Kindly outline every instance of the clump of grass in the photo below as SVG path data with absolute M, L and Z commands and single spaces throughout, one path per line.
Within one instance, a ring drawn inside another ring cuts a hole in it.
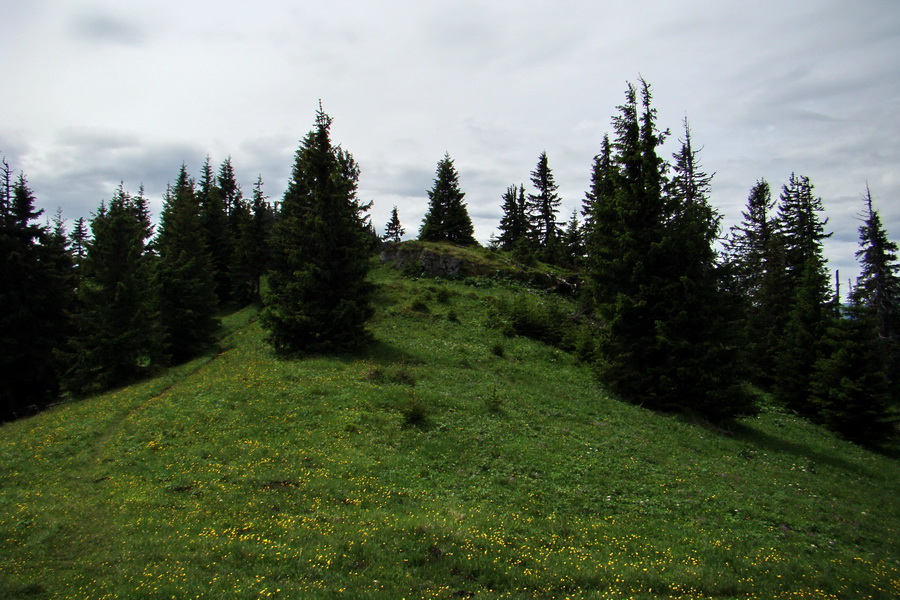
M 492 346 L 491 350 L 492 354 L 498 357 L 503 358 L 505 355 L 505 350 L 503 345 L 499 341 Z
M 371 383 L 380 384 L 392 383 L 413 386 L 416 384 L 416 378 L 409 370 L 404 367 L 385 369 L 377 365 L 365 375 L 363 379 Z
M 451 322 L 458 323 L 460 322 L 459 318 L 456 312 L 457 311 L 455 311 L 451 309 L 447 314 L 447 320 Z

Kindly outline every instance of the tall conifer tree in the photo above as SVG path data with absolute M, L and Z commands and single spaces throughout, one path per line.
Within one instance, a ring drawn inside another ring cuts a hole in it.
M 332 145 L 330 134 L 331 119 L 319 106 L 313 130 L 305 137 L 296 153 L 291 177 L 281 205 L 280 217 L 272 235 L 272 260 L 262 322 L 268 333 L 268 339 L 277 350 L 287 352 L 316 352 L 352 349 L 367 341 L 366 323 L 373 313 L 371 302 L 372 286 L 366 279 L 369 267 L 370 239 L 363 214 L 367 207 L 359 203 L 356 195 L 359 172 L 357 164 L 349 153 Z
M 560 226 L 557 220 L 558 212 L 561 200 L 557 192 L 558 187 L 549 164 L 546 152 L 542 152 L 535 168 L 531 173 L 531 180 L 537 192 L 529 195 L 529 213 L 532 220 L 533 236 L 537 246 L 541 249 L 545 259 L 553 262 L 558 259 L 559 249 Z
M 120 186 L 108 205 L 102 204 L 91 221 L 91 237 L 81 269 L 77 308 L 74 319 L 75 331 L 65 351 L 69 366 L 66 376 L 66 388 L 77 394 L 101 390 L 134 380 L 161 363 L 162 336 L 158 326 L 157 296 L 153 275 L 153 260 L 145 245 L 152 233 L 152 226 L 148 219 L 142 202 L 130 195 Z
M 824 211 L 821 199 L 813 195 L 813 187 L 808 178 L 792 174 L 788 183 L 783 186 L 778 208 L 777 234 L 783 248 L 785 293 L 789 295 L 790 303 L 786 316 L 777 317 L 785 323 L 776 354 L 775 393 L 786 405 L 802 414 L 813 415 L 815 411 L 810 402 L 810 390 L 816 363 L 822 356 L 823 349 L 821 345 L 831 321 L 835 317 L 830 279 L 826 270 L 823 243 L 831 234 L 824 231 L 827 220 L 819 215 Z
M 626 100 L 613 120 L 616 136 L 608 151 L 605 147 L 595 160 L 594 174 L 586 208 L 588 227 L 588 279 L 591 284 L 597 314 L 602 323 L 598 347 L 600 373 L 605 382 L 629 400 L 657 409 L 694 411 L 719 419 L 748 411 L 749 405 L 742 397 L 732 397 L 737 381 L 732 341 L 723 336 L 721 328 L 729 323 L 729 301 L 719 296 L 719 277 L 712 242 L 716 237 L 719 219 L 706 200 L 709 179 L 700 170 L 688 135 L 676 160 L 674 181 L 666 187 L 666 165 L 657 152 L 667 133 L 658 131 L 649 86 L 642 81 L 640 109 L 636 87 L 628 85 Z
M 183 164 L 176 181 L 166 192 L 155 246 L 159 254 L 158 276 L 160 300 L 159 307 L 166 350 L 176 364 L 194 356 L 211 345 L 218 320 L 215 315 L 218 302 L 214 289 L 214 272 L 204 238 L 196 233 L 201 230 L 202 208 L 196 194 L 194 181 L 188 176 L 186 168 Z
M 11 169 L 4 158 L 0 167 L 0 290 L 0 383 L 0 421 L 29 412 L 35 407 L 41 407 L 58 395 L 60 368 L 55 351 L 63 342 L 68 331 L 68 315 L 73 293 L 72 264 L 66 248 L 66 240 L 60 216 L 56 232 L 34 222 L 44 212 L 35 208 L 35 197 L 22 172 L 14 182 Z
M 517 187 L 514 185 L 509 187 L 503 195 L 501 208 L 503 213 L 499 226 L 500 235 L 497 241 L 501 249 L 509 251 L 514 250 L 521 252 L 526 251 L 528 245 L 530 232 L 530 225 L 529 211 L 523 185 Z
M 474 237 L 474 229 L 465 204 L 463 200 L 465 195 L 460 189 L 458 173 L 449 154 L 445 154 L 444 158 L 438 162 L 435 179 L 432 189 L 428 191 L 429 205 L 420 230 L 419 239 L 425 241 L 445 241 L 461 245 L 473 245 L 477 243 Z
M 231 299 L 231 280 L 230 273 L 233 257 L 234 237 L 231 230 L 225 200 L 225 193 L 218 183 L 208 155 L 201 170 L 200 178 L 194 193 L 200 208 L 200 230 L 207 253 L 215 290 L 218 302 L 223 303 Z

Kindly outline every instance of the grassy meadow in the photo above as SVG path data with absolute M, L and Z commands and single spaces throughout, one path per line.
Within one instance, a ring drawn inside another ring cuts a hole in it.
M 568 353 L 526 338 L 505 335 L 490 307 L 523 291 L 512 284 L 486 278 L 441 281 L 403 277 L 387 267 L 376 267 L 371 276 L 379 287 L 373 344 L 359 354 L 288 359 L 277 357 L 265 342 L 253 307 L 225 316 L 218 350 L 143 382 L 83 400 L 65 403 L 37 416 L 0 426 L 0 598 L 147 599 L 228 598 L 612 598 L 761 598 L 900 598 L 900 483 L 897 460 L 856 447 L 773 407 L 724 429 L 618 402 L 606 394 L 589 369 Z

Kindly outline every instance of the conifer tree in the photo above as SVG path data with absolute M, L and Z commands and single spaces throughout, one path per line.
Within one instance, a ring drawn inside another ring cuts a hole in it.
M 888 237 L 878 212 L 874 209 L 871 194 L 867 185 L 865 197 L 865 210 L 862 224 L 859 229 L 859 249 L 856 256 L 860 264 L 860 273 L 851 294 L 851 302 L 856 309 L 870 318 L 875 329 L 883 355 L 887 357 L 886 372 L 892 387 L 892 392 L 896 398 L 900 389 L 900 263 L 898 259 L 898 245 Z
M 162 326 L 166 351 L 175 363 L 184 361 L 210 346 L 218 321 L 215 315 L 218 303 L 214 285 L 214 272 L 204 239 L 196 233 L 201 230 L 202 208 L 196 194 L 194 181 L 188 176 L 186 166 L 182 165 L 176 183 L 168 188 L 164 200 L 155 247 L 159 254 L 158 276 L 160 321 Z
M 656 409 L 694 411 L 715 418 L 726 418 L 750 410 L 747 400 L 735 393 L 738 381 L 734 356 L 734 342 L 725 335 L 731 316 L 731 301 L 719 295 L 720 277 L 712 244 L 717 235 L 719 218 L 707 201 L 709 178 L 700 171 L 695 150 L 690 145 L 689 131 L 675 162 L 675 178 L 666 185 L 666 165 L 657 152 L 666 134 L 658 130 L 648 84 L 642 81 L 640 115 L 636 89 L 629 84 L 625 100 L 613 122 L 617 136 L 609 150 L 603 149 L 595 160 L 594 174 L 586 208 L 588 224 L 588 279 L 592 287 L 595 307 L 602 324 L 598 348 L 600 374 L 606 383 L 627 399 Z
M 91 237 L 81 269 L 77 308 L 74 317 L 74 332 L 65 350 L 65 356 L 69 366 L 65 380 L 66 388 L 77 394 L 101 390 L 132 381 L 161 363 L 162 339 L 158 324 L 157 297 L 153 274 L 152 256 L 147 250 L 146 243 L 152 233 L 152 226 L 148 219 L 142 197 L 133 198 L 120 186 L 107 206 L 103 202 L 91 221 Z
M 89 238 L 89 232 L 87 222 L 83 216 L 76 220 L 70 236 L 71 251 L 73 262 L 76 267 L 80 266 L 86 255 L 86 249 Z
M 612 158 L 612 150 L 608 133 L 604 135 L 601 146 L 601 151 L 595 156 L 592 168 L 591 183 L 590 189 L 586 194 L 582 214 L 584 218 L 583 230 L 586 244 L 591 245 L 594 219 L 604 220 L 604 212 L 611 209 L 617 183 L 616 178 L 616 168 Z
M 400 222 L 397 205 L 395 205 L 392 210 L 390 218 L 385 228 L 385 232 L 381 239 L 385 242 L 392 243 L 399 243 L 405 233 L 405 231 Z
M 584 230 L 582 225 L 578 218 L 578 210 L 574 210 L 570 219 L 561 235 L 562 258 L 567 265 L 576 266 L 583 259 L 585 251 L 584 234 Z
M 835 314 L 829 278 L 824 257 L 823 240 L 832 235 L 824 230 L 827 220 L 819 216 L 823 209 L 821 199 L 813 196 L 813 187 L 808 178 L 792 174 L 788 183 L 783 186 L 778 209 L 777 234 L 783 248 L 784 264 L 784 289 L 790 300 L 787 316 L 776 317 L 785 323 L 775 355 L 777 365 L 774 384 L 777 397 L 789 407 L 811 417 L 815 411 L 808 401 L 816 363 L 822 356 L 823 349 L 821 344 Z
M 661 173 L 644 174 L 646 168 L 659 169 L 659 161 L 645 160 L 644 153 L 655 155 L 656 148 L 650 145 L 642 146 L 642 127 L 638 112 L 636 88 L 630 83 L 626 91 L 626 100 L 613 120 L 615 135 L 612 159 L 616 173 L 616 185 L 610 196 L 594 198 L 590 208 L 591 238 L 588 250 L 590 258 L 588 275 L 598 316 L 604 324 L 598 346 L 600 363 L 598 367 L 602 380 L 627 399 L 657 407 L 665 407 L 668 403 L 665 398 L 659 398 L 658 367 L 664 363 L 664 357 L 656 344 L 656 321 L 662 316 L 658 312 L 662 291 L 652 279 L 665 271 L 661 253 L 657 249 L 661 240 L 662 227 L 667 217 L 659 186 L 652 183 L 661 179 Z M 660 138 L 651 114 L 643 124 L 652 128 L 646 137 L 651 140 Z
M 260 300 L 260 281 L 268 265 L 269 255 L 268 241 L 274 221 L 272 209 L 263 191 L 263 183 L 260 175 L 253 189 L 251 203 L 243 210 L 246 214 L 240 227 L 233 270 L 233 283 L 236 297 L 240 302 L 249 303 Z
M 207 251 L 216 296 L 219 303 L 227 302 L 231 297 L 231 280 L 230 273 L 233 257 L 234 236 L 231 230 L 225 200 L 225 193 L 218 183 L 208 155 L 201 170 L 201 175 L 195 191 L 196 199 L 200 207 L 200 223 L 204 245 Z
M 772 200 L 769 184 L 764 180 L 760 180 L 751 188 L 741 223 L 732 227 L 725 245 L 726 260 L 729 278 L 727 288 L 739 297 L 743 305 L 743 326 L 746 342 L 745 360 L 748 366 L 748 375 L 763 386 L 770 386 L 776 363 L 776 357 L 792 299 L 786 280 L 784 242 L 776 227 L 777 223 L 772 213 L 776 203 Z
M 529 243 L 530 229 L 531 225 L 529 215 L 528 207 L 523 184 L 518 187 L 514 185 L 508 187 L 502 198 L 502 207 L 503 214 L 499 226 L 500 234 L 497 241 L 501 249 L 509 251 L 515 250 L 521 253 L 525 252 Z
M 459 176 L 448 153 L 438 162 L 435 179 L 432 189 L 428 191 L 429 207 L 420 230 L 419 239 L 425 241 L 445 241 L 460 245 L 473 245 L 477 243 L 474 237 L 474 229 L 463 199 L 465 195 L 459 188 Z
M 34 222 L 44 212 L 35 208 L 35 197 L 22 172 L 14 182 L 11 168 L 4 158 L 0 167 L 0 290 L 0 375 L 0 421 L 22 415 L 44 405 L 58 394 L 60 368 L 55 352 L 67 335 L 68 316 L 72 295 L 71 261 L 66 250 L 66 240 L 60 216 L 56 232 Z
M 561 200 L 557 192 L 558 186 L 549 165 L 546 152 L 542 152 L 535 168 L 531 173 L 531 180 L 536 190 L 536 194 L 529 194 L 529 214 L 532 220 L 533 237 L 544 258 L 552 262 L 559 258 L 559 247 L 560 227 L 557 221 L 557 216 Z
M 672 165 L 672 176 L 666 188 L 670 216 L 666 224 L 660 248 L 669 258 L 669 275 L 660 279 L 664 290 L 665 304 L 661 309 L 663 316 L 656 324 L 657 343 L 664 349 L 665 362 L 660 379 L 671 387 L 673 396 L 681 402 L 681 408 L 716 418 L 729 417 L 753 411 L 750 400 L 741 390 L 740 354 L 738 350 L 743 341 L 735 324 L 739 317 L 737 297 L 724 291 L 725 270 L 720 267 L 715 247 L 718 237 L 721 217 L 709 202 L 711 176 L 701 170 L 698 150 L 693 147 L 690 128 L 684 120 L 684 137 Z
M 845 310 L 846 318 L 831 320 L 823 338 L 810 382 L 808 411 L 816 420 L 850 440 L 867 445 L 877 445 L 888 437 L 892 431 L 890 408 L 892 403 L 891 384 L 888 374 L 890 357 L 885 351 L 884 341 L 878 337 L 875 313 L 853 300 Z
M 268 339 L 277 350 L 285 352 L 307 352 L 340 351 L 356 347 L 370 339 L 364 326 L 373 313 L 371 302 L 372 285 L 367 281 L 370 240 L 363 215 L 368 206 L 359 204 L 356 195 L 359 168 L 350 153 L 332 145 L 330 134 L 331 119 L 320 107 L 316 115 L 315 128 L 307 134 L 296 153 L 291 177 L 281 205 L 280 214 L 272 236 L 272 260 L 269 275 L 269 291 L 265 297 L 266 307 L 262 315 L 263 326 L 268 330 Z
M 878 212 L 874 209 L 871 194 L 867 186 L 865 197 L 865 208 L 863 224 L 859 227 L 860 247 L 856 254 L 861 270 L 852 293 L 853 301 L 873 313 L 879 337 L 894 344 L 900 343 L 900 262 L 898 262 L 898 245 L 889 238 L 885 230 Z

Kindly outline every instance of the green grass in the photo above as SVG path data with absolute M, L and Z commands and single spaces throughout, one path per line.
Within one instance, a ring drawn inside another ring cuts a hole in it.
M 127 388 L 57 407 L 35 417 L 0 426 L 0 598 L 749 598 L 894 598 L 900 596 L 900 486 L 896 460 L 863 450 L 789 415 L 770 409 L 725 431 L 612 400 L 571 354 L 488 326 L 493 301 L 516 293 L 509 285 L 409 280 L 381 267 L 372 273 L 380 289 L 372 329 L 376 342 L 359 355 L 280 360 L 265 343 L 252 308 L 227 316 L 222 350 Z

